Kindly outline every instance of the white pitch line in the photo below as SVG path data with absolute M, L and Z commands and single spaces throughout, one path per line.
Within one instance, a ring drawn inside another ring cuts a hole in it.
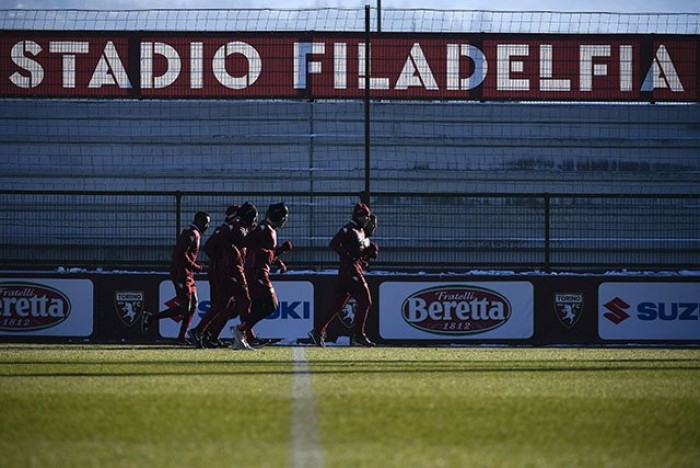
M 311 372 L 303 347 L 292 347 L 293 371 L 292 396 L 292 420 L 291 424 L 292 438 L 292 468 L 320 468 L 324 465 L 317 425 L 315 397 L 313 392 Z

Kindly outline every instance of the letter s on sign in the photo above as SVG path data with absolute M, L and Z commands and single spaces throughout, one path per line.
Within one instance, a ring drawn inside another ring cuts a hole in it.
M 657 311 L 656 304 L 649 302 L 645 302 L 638 305 L 638 317 L 640 320 L 649 321 L 655 320 L 657 317 Z
M 35 42 L 31 41 L 23 41 L 17 43 L 11 48 L 11 55 L 12 61 L 18 66 L 30 73 L 29 77 L 24 76 L 18 72 L 13 73 L 10 77 L 10 81 L 18 87 L 26 89 L 30 88 L 34 88 L 40 85 L 44 78 L 44 69 L 39 63 L 26 56 L 26 53 L 36 57 L 42 50 L 41 46 Z

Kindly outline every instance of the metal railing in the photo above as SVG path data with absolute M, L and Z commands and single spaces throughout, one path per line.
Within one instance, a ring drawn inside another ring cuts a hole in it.
M 380 219 L 375 241 L 380 245 L 380 255 L 372 267 L 379 270 L 460 272 L 484 269 L 556 271 L 646 270 L 669 271 L 700 269 L 700 195 L 654 194 L 563 194 L 461 193 L 421 194 L 372 192 L 369 202 Z M 212 229 L 222 222 L 227 205 L 251 200 L 263 214 L 268 204 L 284 200 L 291 212 L 287 225 L 279 232 L 279 240 L 291 240 L 295 247 L 285 260 L 290 268 L 319 270 L 336 267 L 337 258 L 327 246 L 331 237 L 349 219 L 352 207 L 360 198 L 360 193 L 308 193 L 260 192 L 254 193 L 196 192 L 22 191 L 0 191 L 0 258 L 3 269 L 48 269 L 63 268 L 156 270 L 165 271 L 176 236 L 198 210 L 208 211 L 212 217 Z

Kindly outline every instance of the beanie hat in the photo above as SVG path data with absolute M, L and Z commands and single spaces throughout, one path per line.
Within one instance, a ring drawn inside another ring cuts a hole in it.
M 226 215 L 226 219 L 230 219 L 234 217 L 239 209 L 241 209 L 239 205 L 234 204 L 229 206 L 226 210 L 225 215 Z
M 284 218 L 288 216 L 289 210 L 287 206 L 283 202 L 281 203 L 273 204 L 269 205 L 267 212 L 267 216 L 271 221 L 275 222 L 279 222 Z
M 371 214 L 370 210 L 368 206 L 361 202 L 357 204 L 356 204 L 353 210 L 353 218 L 364 217 L 370 216 Z
M 256 207 L 252 203 L 246 202 L 237 210 L 236 215 L 242 220 L 249 224 L 253 224 L 258 215 L 258 211 Z

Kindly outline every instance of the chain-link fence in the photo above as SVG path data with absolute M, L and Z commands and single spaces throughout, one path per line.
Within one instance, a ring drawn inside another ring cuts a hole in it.
M 371 204 L 379 219 L 376 238 L 381 250 L 374 269 L 421 271 L 468 271 L 476 269 L 497 269 L 570 271 L 619 269 L 680 270 L 700 267 L 700 196 L 644 195 L 521 194 L 426 194 L 378 193 L 372 195 Z M 226 193 L 144 192 L 123 194 L 106 192 L 76 192 L 2 191 L 0 195 L 0 219 L 2 223 L 2 264 L 4 268 L 65 268 L 161 270 L 167 266 L 177 233 L 190 222 L 195 212 L 202 210 L 212 214 L 212 229 L 222 222 L 228 204 L 249 201 L 257 205 L 262 215 L 269 204 L 283 201 L 289 205 L 291 213 L 287 224 L 279 233 L 280 240 L 290 239 L 296 248 L 285 259 L 291 268 L 316 270 L 335 267 L 337 259 L 327 244 L 337 230 L 349 220 L 351 211 L 360 196 L 350 193 Z
M 335 266 L 336 259 L 326 244 L 347 218 L 362 189 L 381 220 L 377 235 L 381 250 L 376 269 L 460 271 L 484 268 L 558 270 L 630 269 L 675 270 L 700 266 L 698 170 L 698 62 L 700 13 L 648 14 L 346 9 L 304 10 L 138 10 L 134 11 L 0 10 L 0 62 L 8 72 L 0 82 L 0 253 L 3 268 L 165 268 L 175 237 L 197 210 L 209 211 L 217 226 L 227 205 L 249 200 L 261 208 L 284 199 L 293 213 L 279 237 L 295 242 L 287 261 L 292 268 L 319 269 Z
M 0 10 L 0 28 L 10 30 L 137 31 L 223 31 L 254 32 L 277 31 L 365 31 L 364 12 L 362 8 L 316 8 L 289 10 L 278 9 L 134 10 L 40 10 L 24 9 Z M 373 32 L 478 33 L 584 34 L 700 34 L 700 13 L 626 13 L 604 12 L 508 11 L 418 9 L 401 9 L 385 8 L 381 10 L 371 7 L 371 28 Z

